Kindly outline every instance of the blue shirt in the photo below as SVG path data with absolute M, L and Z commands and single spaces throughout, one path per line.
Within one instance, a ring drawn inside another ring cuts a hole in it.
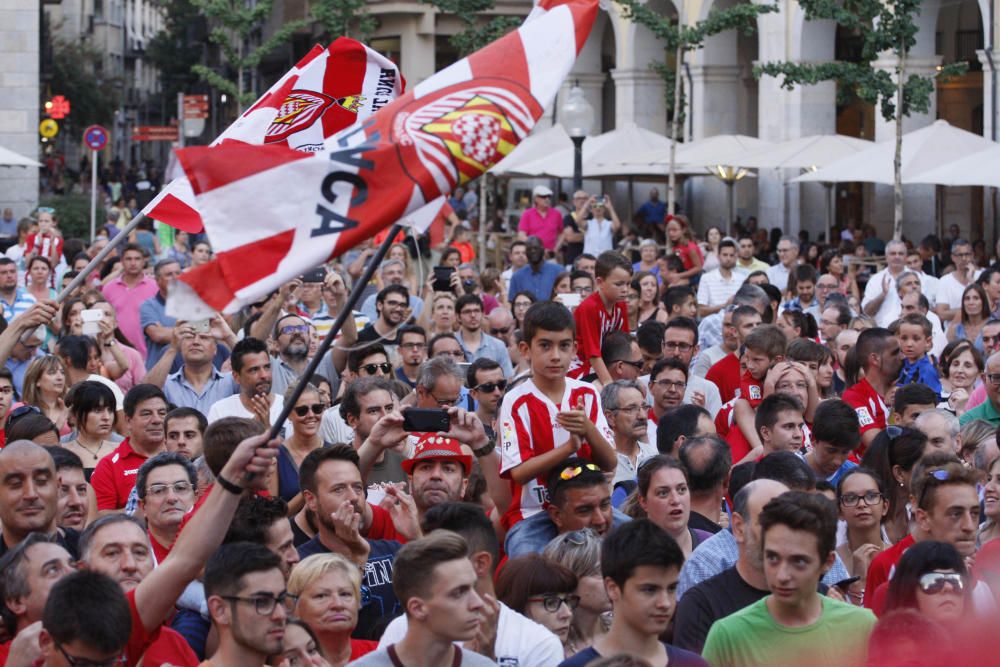
M 494 361 L 500 365 L 505 378 L 513 378 L 513 366 L 506 345 L 500 340 L 481 331 L 481 342 L 475 353 L 469 351 L 463 339 L 461 329 L 456 334 L 456 338 L 465 355 L 467 362 L 472 362 L 478 359 L 485 358 Z
M 32 356 L 27 361 L 18 361 L 13 356 L 9 356 L 4 366 L 12 373 L 13 379 L 13 385 L 18 396 L 23 395 L 23 383 L 26 370 L 34 359 L 44 356 L 46 355 L 39 347 Z
M 140 323 L 147 349 L 146 370 L 150 370 L 162 356 L 170 344 L 164 344 L 154 343 L 146 333 L 146 327 L 150 325 L 157 325 L 165 327 L 171 327 L 175 326 L 177 319 L 166 315 L 166 300 L 158 292 L 155 296 L 143 302 L 140 307 Z M 219 344 L 212 364 L 217 368 L 221 367 L 231 354 L 225 345 Z M 178 353 L 171 367 L 170 372 L 175 373 L 180 370 L 183 363 L 182 357 Z
M 658 225 L 663 223 L 665 219 L 667 208 L 665 203 L 659 200 L 655 201 L 650 200 L 645 203 L 637 210 L 636 217 L 641 217 L 647 225 Z
M 540 554 L 548 543 L 559 535 L 559 531 L 547 512 L 542 511 L 518 522 L 512 526 L 505 539 L 505 552 L 509 559 L 523 555 L 532 554 Z M 630 517 L 614 509 L 612 513 L 612 528 L 616 527 L 630 521 Z
M 399 542 L 392 540 L 368 540 L 370 551 L 362 581 L 361 592 L 361 608 L 358 615 L 358 624 L 352 636 L 359 639 L 378 639 L 383 628 L 382 618 L 387 620 L 401 613 L 400 605 L 392 587 L 393 561 L 396 554 L 402 546 Z M 311 555 L 331 552 L 317 536 L 297 548 L 300 558 L 304 559 Z
M 675 647 L 664 643 L 669 667 L 708 667 L 709 663 L 696 653 Z M 560 663 L 558 667 L 584 667 L 602 656 L 592 646 L 583 650 Z
M 834 473 L 827 478 L 827 481 L 836 489 L 841 478 L 849 471 L 854 468 L 858 467 L 858 465 L 850 460 L 846 460 Z
M 549 300 L 554 286 L 556 277 L 563 271 L 562 267 L 554 263 L 545 260 L 537 273 L 530 264 L 514 272 L 511 277 L 508 298 L 512 303 L 516 294 L 522 291 L 527 291 L 535 295 L 536 299 L 540 301 Z
M 897 382 L 897 386 L 901 386 L 912 383 L 917 383 L 924 384 L 930 388 L 940 397 L 942 388 L 937 369 L 926 354 L 915 362 L 904 359 L 900 375 Z
M 13 302 L 9 304 L 5 299 L 0 298 L 3 308 L 3 315 L 8 324 L 15 318 L 24 312 L 37 302 L 36 298 L 32 295 L 24 288 L 18 287 L 15 292 Z
M 183 368 L 168 376 L 163 386 L 163 390 L 169 403 L 177 407 L 187 407 L 199 410 L 202 414 L 207 415 L 211 406 L 218 401 L 231 396 L 239 392 L 238 384 L 234 380 L 231 375 L 224 375 L 215 368 L 212 376 L 199 393 L 184 377 Z

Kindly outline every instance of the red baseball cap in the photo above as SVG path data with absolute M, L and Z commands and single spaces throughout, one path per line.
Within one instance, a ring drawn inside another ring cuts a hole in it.
M 472 457 L 462 452 L 460 443 L 453 438 L 432 434 L 424 434 L 416 444 L 413 457 L 401 462 L 401 467 L 410 476 L 415 465 L 421 461 L 430 460 L 447 460 L 456 461 L 463 465 L 467 476 L 471 470 L 472 464 Z

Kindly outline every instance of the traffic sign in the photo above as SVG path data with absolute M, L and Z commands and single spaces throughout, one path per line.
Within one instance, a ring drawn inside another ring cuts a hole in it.
M 108 141 L 108 132 L 104 127 L 97 125 L 92 125 L 87 127 L 84 133 L 84 141 L 89 148 L 94 151 L 99 151 L 104 149 Z
M 138 126 L 133 129 L 132 136 L 132 141 L 178 141 L 179 137 L 178 127 L 174 126 Z
M 55 120 L 48 118 L 41 121 L 39 125 L 39 132 L 41 136 L 47 139 L 55 138 L 59 131 L 59 125 Z
M 71 105 L 69 100 L 62 95 L 56 95 L 44 105 L 45 111 L 52 119 L 63 119 L 71 112 Z

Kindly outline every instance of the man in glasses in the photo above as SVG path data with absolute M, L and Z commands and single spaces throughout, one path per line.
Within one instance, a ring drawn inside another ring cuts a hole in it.
M 376 296 L 376 302 L 377 318 L 364 327 L 358 334 L 358 342 L 363 343 L 383 342 L 381 344 L 394 346 L 398 344 L 398 330 L 409 318 L 412 312 L 409 303 L 410 296 L 407 288 L 403 285 L 395 284 L 383 288 Z
M 778 263 L 767 269 L 767 276 L 770 284 L 774 285 L 784 293 L 787 287 L 790 272 L 796 267 L 800 248 L 798 242 L 793 236 L 781 236 L 777 246 Z
M 602 389 L 601 401 L 608 423 L 614 434 L 614 446 L 618 462 L 612 483 L 614 487 L 620 482 L 634 481 L 639 467 L 644 461 L 658 454 L 656 442 L 640 442 L 647 436 L 647 408 L 642 387 L 635 380 L 616 380 Z
M 417 325 L 405 325 L 399 331 L 399 356 L 402 363 L 395 373 L 395 378 L 405 383 L 415 390 L 420 367 L 427 358 L 427 337 L 425 329 Z
M 310 339 L 311 335 L 309 323 L 303 318 L 293 313 L 279 318 L 275 324 L 272 334 L 272 349 L 277 349 L 278 355 L 271 354 L 272 390 L 275 394 L 284 394 L 289 385 L 296 383 L 310 362 Z M 327 378 L 337 378 L 329 352 L 321 361 L 316 372 Z
M 1000 352 L 995 352 L 987 359 L 985 369 L 981 376 L 986 395 L 986 399 L 978 405 L 966 411 L 960 418 L 960 424 L 964 425 L 974 419 L 983 419 L 995 426 L 1000 426 Z
M 940 451 L 925 455 L 912 469 L 910 487 L 910 504 L 913 518 L 910 534 L 891 547 L 878 554 L 872 561 L 867 572 L 864 605 L 879 614 L 883 608 L 889 580 L 895 567 L 906 550 L 916 542 L 934 540 L 952 544 L 963 558 L 974 557 L 977 549 L 976 541 L 981 509 L 977 489 L 978 471 L 965 465 L 952 453 Z M 993 598 L 987 589 L 985 597 L 977 590 L 973 595 L 973 603 L 979 608 L 988 599 L 990 612 L 995 610 Z
M 663 357 L 679 360 L 689 370 L 683 403 L 703 405 L 714 419 L 721 408 L 722 404 L 719 388 L 713 383 L 690 372 L 692 359 L 699 353 L 698 336 L 698 324 L 688 317 L 673 317 L 666 324 L 663 341 Z
M 264 665 L 268 657 L 282 653 L 286 621 L 294 608 L 295 600 L 287 592 L 278 556 L 262 545 L 248 542 L 237 542 L 224 545 L 213 554 L 206 567 L 204 582 L 209 614 L 218 635 L 218 648 L 206 663 L 216 667 L 258 667 Z
M 505 377 L 513 377 L 513 368 L 506 346 L 502 341 L 487 334 L 483 330 L 483 302 L 478 295 L 466 294 L 458 298 L 456 304 L 456 311 L 459 323 L 459 329 L 456 333 L 456 338 L 464 351 L 467 359 L 471 361 L 482 358 L 488 358 L 501 365 Z
M 645 363 L 638 342 L 626 332 L 618 331 L 613 331 L 605 335 L 601 345 L 601 356 L 612 381 L 624 380 L 633 381 L 639 378 Z
M 469 407 L 468 400 L 464 397 L 467 392 L 465 385 L 466 375 L 456 361 L 454 356 L 433 356 L 422 365 L 416 388 L 416 407 L 427 408 L 447 409 L 453 407 L 459 407 L 465 409 Z
M 490 335 L 502 342 L 505 346 L 512 365 L 519 363 L 521 359 L 514 333 L 516 328 L 515 321 L 509 308 L 493 308 L 486 318 L 487 323 L 486 327 Z
M 496 437 L 495 422 L 498 414 L 500 402 L 508 384 L 501 367 L 498 363 L 490 359 L 477 359 L 470 366 L 467 372 L 466 382 L 471 396 L 477 406 L 475 413 L 482 423 L 487 436 L 492 439 Z
M 136 487 L 140 506 L 146 519 L 150 540 L 157 562 L 162 562 L 167 556 L 180 530 L 183 519 L 193 506 L 196 499 L 197 475 L 194 466 L 189 460 L 177 453 L 163 452 L 148 460 L 140 467 L 136 477 Z
M 383 286 L 397 285 L 405 287 L 407 278 L 404 263 L 398 259 L 387 259 L 380 264 L 379 271 Z M 373 294 L 367 298 L 359 309 L 361 314 L 371 321 L 375 321 L 379 316 L 378 304 L 379 300 L 378 294 Z M 408 294 L 407 304 L 414 317 L 419 317 L 424 304 L 423 298 Z
M 974 266 L 972 247 L 971 243 L 965 239 L 957 238 L 951 244 L 951 257 L 955 266 L 955 270 L 940 278 L 936 298 L 937 304 L 935 309 L 942 322 L 947 322 L 953 319 L 957 311 L 961 309 L 963 295 L 966 287 L 978 278 L 983 269 Z
M 659 421 L 668 411 L 682 404 L 688 380 L 688 373 L 686 365 L 679 360 L 671 358 L 659 360 L 654 366 L 649 376 L 649 392 L 652 399 L 652 405 L 648 413 L 647 432 L 646 441 L 652 444 L 657 442 L 656 432 Z

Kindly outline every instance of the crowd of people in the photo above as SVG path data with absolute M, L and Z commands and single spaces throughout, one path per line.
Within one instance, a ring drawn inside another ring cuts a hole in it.
M 986 629 L 1000 613 L 1000 272 L 952 227 L 947 238 L 882 242 L 870 230 L 844 229 L 836 246 L 770 233 L 749 219 L 732 238 L 713 227 L 698 235 L 684 215 L 668 215 L 656 192 L 632 215 L 619 215 L 608 196 L 579 191 L 559 202 L 540 185 L 505 248 L 505 263 L 480 272 L 464 218 L 477 207 L 465 205 L 429 264 L 411 239 L 395 239 L 368 285 L 359 283 L 379 241 L 370 241 L 232 315 L 180 322 L 167 314 L 166 301 L 176 278 L 212 255 L 205 239 L 177 232 L 168 246 L 126 240 L 65 299 L 55 297 L 114 236 L 114 229 L 92 243 L 61 236 L 57 211 L 42 209 L 18 224 L 19 238 L 0 259 L 0 616 L 0 662 L 13 667 L 119 665 L 472 667 L 899 665 L 990 665 L 996 641 Z M 326 356 L 314 356 L 354 289 L 362 294 Z M 291 401 L 279 438 L 267 435 Z

